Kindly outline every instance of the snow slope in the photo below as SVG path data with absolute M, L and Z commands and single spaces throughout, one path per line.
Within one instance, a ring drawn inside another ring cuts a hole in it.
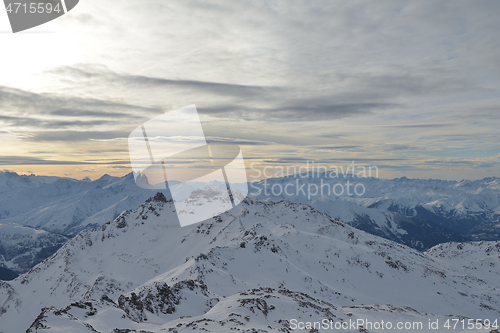
M 122 177 L 113 177 L 105 175 L 95 181 L 85 180 L 77 180 L 66 178 L 57 180 L 50 183 L 43 183 L 18 189 L 18 191 L 4 193 L 1 198 L 2 206 L 10 207 L 9 216 L 0 221 L 4 224 L 13 224 L 22 225 L 57 233 L 72 236 L 84 229 L 102 224 L 115 218 L 124 210 L 137 207 L 149 197 L 153 196 L 155 191 L 141 188 L 136 185 L 132 173 Z
M 21 273 L 26 271 L 52 254 L 69 239 L 65 236 L 44 231 L 21 226 L 0 224 L 0 267 L 5 267 L 16 272 Z
M 138 332 L 277 332 L 305 331 L 310 332 L 388 332 L 397 328 L 398 323 L 411 325 L 403 331 L 436 332 L 436 329 L 429 329 L 428 322 L 441 321 L 439 328 L 443 328 L 449 317 L 425 313 L 406 307 L 376 305 L 356 306 L 336 306 L 331 303 L 319 300 L 303 293 L 291 291 L 287 289 L 257 288 L 235 294 L 221 300 L 205 314 L 197 316 L 189 316 L 165 322 L 163 318 L 151 318 L 154 320 L 138 322 L 131 319 L 128 312 L 111 300 L 104 300 L 74 303 L 63 309 L 51 307 L 45 308 L 29 329 L 27 333 L 44 332 L 60 333 L 100 332 L 127 333 Z M 383 321 L 391 324 L 392 329 L 372 329 Z M 447 332 L 478 332 L 474 330 L 465 330 L 460 329 L 446 329 Z M 188 298 L 180 297 L 181 303 L 190 302 Z
M 11 172 L 0 172 L 0 267 L 6 268 L 19 272 L 24 272 L 53 253 L 70 237 L 75 235 L 83 229 L 97 226 L 114 219 L 123 211 L 140 206 L 146 199 L 154 195 L 156 191 L 143 189 L 136 185 L 132 174 L 121 177 L 113 177 L 106 175 L 94 181 L 55 177 L 48 177 L 31 175 L 27 176 L 21 175 Z M 43 234 L 42 230 L 48 231 Z
M 251 184 L 250 189 L 258 200 L 277 201 L 285 199 L 297 203 L 308 204 L 323 213 L 339 219 L 359 229 L 409 246 L 422 251 L 441 243 L 452 241 L 487 240 L 500 240 L 500 178 L 491 178 L 475 181 L 460 181 L 423 180 L 402 178 L 390 180 L 354 177 L 350 175 L 332 178 L 330 174 L 311 174 L 306 177 L 292 177 L 274 178 Z M 120 178 L 106 175 L 95 181 L 55 177 L 23 176 L 10 172 L 0 172 L 0 221 L 3 225 L 24 226 L 70 237 L 82 230 L 98 226 L 117 217 L 124 210 L 136 208 L 148 198 L 154 195 L 155 191 L 140 188 L 135 183 L 132 173 Z M 301 184 L 321 186 L 322 181 L 332 187 L 338 183 L 345 184 L 348 180 L 353 184 L 362 184 L 366 191 L 362 196 L 344 194 L 340 196 L 325 193 L 309 196 L 294 190 L 297 179 Z M 52 251 L 37 251 L 39 255 L 23 257 L 23 265 L 12 261 L 17 256 L 5 255 L 0 267 L 11 268 L 18 272 L 25 271 L 42 259 L 42 254 L 49 256 Z M 5 242 L 0 244 L 6 253 L 31 253 L 33 248 L 39 248 L 39 244 L 23 242 L 25 249 L 21 251 L 17 245 L 12 250 Z M 292 185 L 292 195 L 274 195 L 265 189 L 277 184 L 282 187 Z M 188 185 L 184 184 L 186 193 L 190 193 Z M 8 236 L 13 239 L 18 236 L 14 235 Z
M 85 230 L 69 241 L 52 256 L 15 280 L 0 284 L 0 331 L 4 333 L 25 331 L 31 325 L 30 332 L 131 332 L 126 330 L 163 331 L 229 331 L 231 326 L 238 329 L 260 328 L 273 332 L 290 330 L 291 319 L 354 318 L 371 318 L 399 320 L 446 318 L 457 316 L 494 320 L 500 316 L 500 267 L 494 264 L 500 257 L 498 242 L 470 243 L 464 256 L 485 263 L 481 266 L 460 265 L 460 250 L 453 244 L 449 250 L 444 246 L 425 253 L 363 232 L 322 214 L 308 206 L 284 202 L 264 202 L 248 199 L 234 209 L 203 223 L 183 228 L 179 228 L 173 204 L 160 194 L 133 211 L 126 211 L 113 221 L 91 230 Z

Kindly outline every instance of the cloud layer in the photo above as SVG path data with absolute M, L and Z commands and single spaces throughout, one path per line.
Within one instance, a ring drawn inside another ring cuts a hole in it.
M 157 114 L 195 103 L 204 122 L 205 135 L 217 142 L 231 142 L 241 144 L 248 159 L 277 164 L 314 160 L 318 163 L 339 163 L 343 162 L 377 163 L 386 170 L 384 177 L 409 176 L 443 178 L 477 178 L 499 174 L 500 72 L 499 1 L 487 0 L 478 3 L 467 1 L 313 1 L 152 1 L 124 0 L 109 1 L 85 0 L 69 15 L 38 28 L 51 33 L 0 35 L 7 51 L 0 66 L 0 137 L 6 143 L 0 151 L 2 165 L 38 165 L 35 159 L 27 158 L 33 151 L 44 152 L 36 157 L 44 163 L 64 164 L 68 161 L 86 164 L 96 159 L 109 162 L 109 170 L 128 167 L 126 138 L 132 129 Z M 105 165 L 89 172 L 97 172 L 105 171 Z M 69 167 L 63 173 L 72 173 Z

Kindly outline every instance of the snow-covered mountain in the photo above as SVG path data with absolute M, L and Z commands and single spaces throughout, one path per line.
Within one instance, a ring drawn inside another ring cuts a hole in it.
M 14 225 L 10 225 L 0 224 L 0 266 L 17 273 L 25 272 L 35 265 L 54 253 L 58 249 L 69 239 L 65 236 L 41 230 L 36 230 L 31 228 Z
M 52 179 L 48 182 L 38 181 L 38 176 L 20 176 L 14 173 L 0 173 L 3 178 L 7 178 L 17 185 L 8 189 L 0 187 L 0 198 L 3 224 L 11 224 L 22 225 L 70 236 L 75 235 L 82 230 L 91 227 L 101 225 L 105 222 L 112 220 L 125 210 L 137 207 L 149 197 L 153 196 L 156 191 L 142 188 L 137 186 L 131 173 L 123 177 L 114 177 L 105 175 L 95 181 L 66 178 L 50 177 L 42 177 L 42 179 Z M 35 180 L 29 182 L 22 179 Z
M 326 174 L 316 174 L 305 177 L 292 177 L 274 178 L 251 184 L 250 189 L 259 200 L 277 201 L 285 199 L 297 203 L 308 204 L 323 213 L 339 219 L 359 229 L 409 246 L 419 250 L 426 250 L 438 244 L 450 241 L 485 240 L 500 240 L 500 179 L 489 178 L 478 181 L 464 181 L 460 182 L 433 180 L 419 180 L 402 178 L 390 180 L 352 177 L 331 178 Z M 57 244 L 62 245 L 61 235 L 70 238 L 83 229 L 95 227 L 112 220 L 125 210 L 135 208 L 155 194 L 155 190 L 142 189 L 136 185 L 132 173 L 122 177 L 103 176 L 95 181 L 56 177 L 25 176 L 10 172 L 0 172 L 0 223 L 6 226 L 29 227 L 34 238 L 46 239 L 37 231 L 45 230 L 61 240 Z M 0 268 L 11 269 L 17 272 L 22 272 L 53 252 L 56 248 L 52 239 L 44 245 L 38 240 L 31 244 L 24 240 L 25 250 L 5 240 L 20 237 L 15 233 L 7 237 L 7 227 L 2 227 L 4 231 L 0 241 L 0 257 Z M 345 184 L 347 180 L 354 184 L 362 183 L 366 192 L 361 196 L 345 194 L 338 196 L 326 193 L 308 196 L 308 192 L 295 191 L 297 179 L 300 185 L 327 183 L 331 189 L 337 183 Z M 284 188 L 290 183 L 292 195 L 273 195 L 271 190 L 265 191 L 265 185 L 269 189 L 276 184 Z M 182 184 L 186 193 L 192 193 L 189 184 Z M 225 184 L 221 183 L 221 188 L 225 189 Z M 169 197 L 168 190 L 163 193 Z
M 369 234 L 342 223 L 307 206 L 288 202 L 264 202 L 248 199 L 232 210 L 202 223 L 180 228 L 173 203 L 160 193 L 133 211 L 126 211 L 113 221 L 90 230 L 85 230 L 69 241 L 52 256 L 11 282 L 0 282 L 0 332 L 21 332 L 29 328 L 28 332 L 185 332 L 227 332 L 232 331 L 265 332 L 291 332 L 297 323 L 327 319 L 333 322 L 346 322 L 350 319 L 423 322 L 426 333 L 429 320 L 440 320 L 441 326 L 449 318 L 499 319 L 500 313 L 500 244 L 496 242 L 446 244 L 423 253 L 408 247 Z M 344 332 L 377 332 L 381 330 L 358 328 Z
M 63 186 L 54 186 L 54 183 L 59 182 L 59 184 L 65 183 L 67 188 L 71 187 L 79 181 L 70 178 L 52 177 L 29 175 L 19 175 L 14 172 L 0 171 L 0 219 L 4 219 L 10 216 L 14 216 L 25 212 L 49 202 L 55 198 L 60 199 L 65 194 L 62 189 Z M 36 189 L 55 188 L 62 188 L 58 191 L 48 191 L 44 192 Z
M 353 226 L 374 234 L 424 251 L 435 245 L 450 241 L 483 240 L 500 240 L 500 178 L 490 178 L 474 181 L 460 181 L 426 180 L 402 178 L 394 179 L 360 178 L 350 174 L 336 178 L 327 173 L 311 173 L 264 180 L 250 184 L 250 193 L 257 199 L 275 201 L 284 199 L 298 203 L 308 204 L 321 212 L 340 219 Z M 359 184 L 358 195 L 354 191 L 354 186 Z M 350 186 L 350 194 L 346 190 Z
M 81 230 L 97 226 L 114 219 L 124 210 L 138 208 L 146 199 L 154 195 L 157 191 L 142 189 L 136 185 L 132 173 L 122 177 L 113 177 L 106 175 L 92 182 L 88 179 L 78 180 L 69 178 L 19 175 L 13 172 L 0 172 L 0 268 L 7 269 L 19 273 L 24 272 L 52 254 L 70 237 L 74 236 Z

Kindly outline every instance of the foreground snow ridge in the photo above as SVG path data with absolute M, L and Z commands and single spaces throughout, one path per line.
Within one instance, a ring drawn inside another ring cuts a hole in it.
M 148 200 L 136 210 L 124 212 L 113 221 L 93 229 L 83 231 L 64 245 L 52 256 L 11 282 L 0 282 L 0 333 L 37 332 L 292 332 L 296 322 L 320 322 L 325 319 L 335 323 L 361 319 L 368 321 L 421 322 L 425 325 L 419 332 L 437 332 L 427 328 L 428 320 L 444 322 L 449 318 L 500 319 L 500 242 L 450 243 L 435 247 L 424 253 L 356 229 L 318 212 L 309 206 L 282 201 L 269 203 L 248 199 L 231 211 L 199 224 L 183 228 L 179 227 L 173 203 L 160 194 Z M 384 331 L 364 327 L 344 332 L 380 332 Z

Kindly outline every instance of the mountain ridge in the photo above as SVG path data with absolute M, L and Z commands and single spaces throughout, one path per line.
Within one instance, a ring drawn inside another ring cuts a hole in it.
M 452 241 L 500 240 L 500 180 L 492 177 L 474 181 L 450 181 L 409 179 L 404 177 L 391 180 L 368 178 L 362 179 L 349 175 L 345 177 L 325 179 L 325 175 L 314 175 L 301 179 L 299 175 L 270 179 L 248 184 L 255 199 L 273 201 L 285 199 L 293 202 L 310 205 L 321 212 L 339 219 L 357 228 L 399 243 L 424 251 L 440 243 Z M 0 218 L 0 224 L 31 228 L 34 235 L 40 230 L 71 238 L 81 230 L 99 226 L 114 219 L 125 210 L 138 207 L 148 198 L 154 196 L 156 190 L 143 189 L 137 186 L 132 173 L 119 177 L 105 175 L 93 181 L 89 179 L 78 180 L 69 178 L 23 175 L 10 172 L 0 172 Z M 309 198 L 300 195 L 288 196 L 265 195 L 255 192 L 255 188 L 263 190 L 263 182 L 285 186 L 298 179 L 307 184 L 318 184 L 322 179 L 331 185 L 348 180 L 359 182 L 366 187 L 365 196 L 313 196 Z M 33 253 L 30 248 L 42 248 L 36 253 L 49 255 L 64 242 L 62 238 L 56 247 L 51 241 L 40 247 L 34 237 L 32 244 L 21 250 L 0 238 L 0 246 L 5 246 L 4 254 L 0 253 L 0 266 L 22 273 L 44 258 Z M 6 253 L 15 253 L 23 258 L 21 264 Z M 12 239 L 19 237 L 17 232 L 5 237 Z M 184 184 L 185 193 L 189 193 L 189 185 Z M 163 194 L 170 198 L 168 189 Z
M 363 311 L 375 318 L 381 314 L 373 308 L 388 306 L 399 309 L 408 318 L 418 315 L 405 308 L 409 307 L 420 313 L 430 313 L 441 318 L 448 315 L 490 318 L 498 316 L 500 308 L 499 267 L 487 265 L 499 259 L 498 250 L 480 261 L 484 264 L 479 278 L 473 267 L 458 267 L 455 261 L 443 266 L 443 260 L 353 228 L 308 206 L 286 202 L 263 202 L 249 198 L 232 210 L 197 225 L 181 228 L 178 224 L 172 200 L 150 199 L 134 211 L 126 211 L 113 221 L 89 230 L 85 230 L 69 241 L 52 256 L 11 282 L 2 282 L 0 295 L 1 321 L 11 323 L 5 329 L 5 333 L 28 329 L 28 325 L 21 327 L 27 316 L 34 321 L 30 332 L 57 332 L 56 328 L 44 330 L 42 326 L 53 327 L 62 321 L 105 332 L 121 329 L 154 331 L 180 324 L 185 330 L 219 312 L 210 322 L 212 326 L 231 319 L 223 310 L 238 304 L 250 318 L 250 322 L 261 325 L 275 309 L 279 308 L 282 314 L 292 310 L 293 297 L 284 295 L 280 289 L 312 297 L 311 302 L 327 302 L 334 307 L 367 307 Z M 291 319 L 274 317 L 269 324 L 274 327 L 284 327 L 277 321 Z M 255 314 L 256 309 L 265 305 L 266 301 L 268 316 Z M 244 301 L 249 290 L 256 290 L 261 294 Z M 90 302 L 85 311 L 70 303 Z M 314 306 L 301 315 L 313 315 Z M 148 301 L 156 305 L 147 311 Z M 384 310 L 385 316 L 391 316 L 390 311 Z M 36 317 L 45 320 L 36 324 Z M 193 320 L 181 318 L 187 315 Z M 72 308 L 64 313 L 67 306 Z
M 358 228 L 424 251 L 437 244 L 450 241 L 487 240 L 500 240 L 500 178 L 493 177 L 472 181 L 467 180 L 457 181 L 409 179 L 405 177 L 393 179 L 363 178 L 350 175 L 332 178 L 326 173 L 321 174 L 313 173 L 309 175 L 295 175 L 284 177 L 267 179 L 250 183 L 251 196 L 263 200 L 287 200 L 298 203 L 309 204 L 322 212 L 341 219 L 345 222 Z M 343 192 L 339 195 L 324 194 L 338 184 L 345 188 L 347 182 L 361 186 L 364 190 L 360 196 Z M 316 192 L 304 192 L 297 189 L 315 185 Z M 274 193 L 270 190 L 273 186 L 281 190 Z M 284 188 L 290 190 L 286 194 Z

